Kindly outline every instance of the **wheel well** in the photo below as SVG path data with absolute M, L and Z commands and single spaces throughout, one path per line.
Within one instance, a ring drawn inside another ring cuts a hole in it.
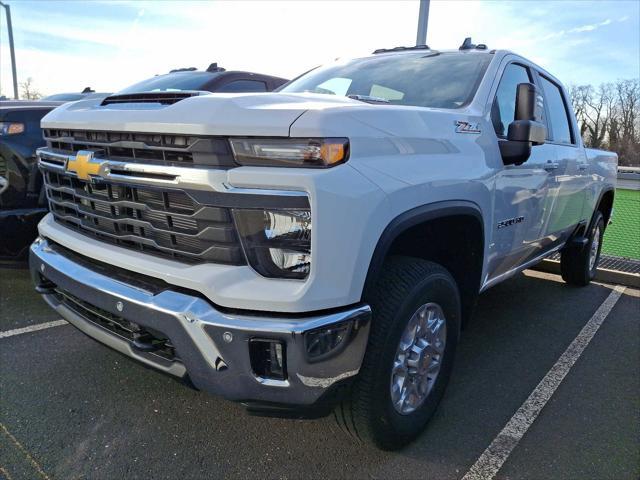
M 412 226 L 401 233 L 394 239 L 387 251 L 386 256 L 397 255 L 416 257 L 435 262 L 441 265 L 451 273 L 459 287 L 462 305 L 463 323 L 467 321 L 473 311 L 479 290 L 482 271 L 484 248 L 483 228 L 481 222 L 477 216 L 468 214 L 461 214 L 432 219 Z
M 612 213 L 614 198 L 614 190 L 609 190 L 604 192 L 597 208 L 604 216 L 604 222 L 605 226 L 607 225 Z

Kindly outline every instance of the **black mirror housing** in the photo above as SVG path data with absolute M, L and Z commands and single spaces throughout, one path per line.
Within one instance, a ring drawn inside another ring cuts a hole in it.
M 543 98 L 538 91 L 538 89 L 533 83 L 521 83 L 517 85 L 516 96 L 516 101 L 515 120 L 529 120 L 539 122 L 541 121 L 544 107 Z
M 532 146 L 530 142 L 506 141 L 499 141 L 498 143 L 501 155 L 504 165 L 520 165 L 526 161 L 530 157 Z
M 535 85 L 531 83 L 518 84 L 516 96 L 515 119 L 508 127 L 507 140 L 498 142 L 504 165 L 521 164 L 529 158 L 532 146 L 544 145 L 547 134 L 545 125 L 541 122 L 544 105 L 542 96 Z
M 507 138 L 509 141 L 528 142 L 532 143 L 532 145 L 541 145 L 545 143 L 546 133 L 546 127 L 540 122 L 529 120 L 516 120 L 508 125 L 508 133 Z

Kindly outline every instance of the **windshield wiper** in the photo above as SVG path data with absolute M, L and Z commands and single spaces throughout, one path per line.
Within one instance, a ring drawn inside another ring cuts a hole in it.
M 347 95 L 347 97 L 353 99 L 368 103 L 375 104 L 388 104 L 391 102 L 385 98 L 365 95 L 361 95 L 351 94 L 352 95 Z

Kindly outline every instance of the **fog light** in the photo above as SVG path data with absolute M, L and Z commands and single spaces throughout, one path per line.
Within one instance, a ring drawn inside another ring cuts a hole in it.
M 255 375 L 262 378 L 281 380 L 285 380 L 287 376 L 286 367 L 286 351 L 285 344 L 279 340 L 257 339 L 251 339 L 249 343 L 249 350 L 251 366 Z
M 328 327 L 309 331 L 305 333 L 305 346 L 307 357 L 310 362 L 320 361 L 338 353 L 345 347 L 353 329 L 353 320 Z

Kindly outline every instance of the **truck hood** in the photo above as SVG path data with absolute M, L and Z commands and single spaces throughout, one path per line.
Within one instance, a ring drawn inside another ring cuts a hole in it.
M 291 94 L 279 93 L 233 94 L 214 93 L 186 98 L 169 105 L 157 103 L 117 103 L 101 106 L 102 99 L 80 101 L 66 104 L 54 110 L 44 117 L 41 123 L 43 128 L 79 129 L 202 135 L 277 136 L 289 136 L 292 123 L 305 112 L 310 110 L 345 109 L 357 109 L 373 106 L 346 97 L 317 94 Z

